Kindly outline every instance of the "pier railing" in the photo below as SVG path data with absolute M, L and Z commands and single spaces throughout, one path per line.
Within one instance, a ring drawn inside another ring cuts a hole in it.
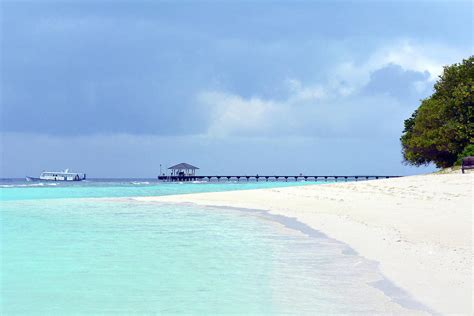
M 328 175 L 318 176 L 298 175 L 294 176 L 286 175 L 245 175 L 241 176 L 229 175 L 200 176 L 193 175 L 189 176 L 182 176 L 177 175 L 173 176 L 158 176 L 158 180 L 162 181 L 175 182 L 198 181 L 235 181 L 239 181 L 243 180 L 248 181 L 298 181 L 302 180 L 307 181 L 336 181 L 340 180 L 349 181 L 367 180 L 374 179 L 384 179 L 400 177 L 401 176 L 373 175 L 356 175 L 348 176 L 334 175 L 326 176 Z

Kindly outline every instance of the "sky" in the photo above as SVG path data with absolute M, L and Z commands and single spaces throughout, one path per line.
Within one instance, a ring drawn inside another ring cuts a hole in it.
M 200 167 L 199 174 L 233 174 L 406 175 L 434 171 L 434 166 L 416 168 L 403 164 L 400 141 L 404 121 L 432 91 L 435 82 L 445 66 L 459 62 L 473 54 L 473 3 L 469 1 L 186 1 L 7 1 L 1 0 L 0 96 L 1 114 L 0 136 L 1 152 L 0 177 L 34 176 L 45 170 L 69 169 L 87 173 L 89 177 L 156 177 L 160 170 L 180 162 L 187 162 Z

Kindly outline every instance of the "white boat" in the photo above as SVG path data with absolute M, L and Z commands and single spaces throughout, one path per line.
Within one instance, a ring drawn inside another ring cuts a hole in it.
M 86 174 L 84 173 L 69 172 L 69 169 L 65 169 L 64 171 L 46 171 L 42 172 L 39 178 L 31 177 L 26 177 L 27 182 L 28 181 L 81 181 L 86 179 Z

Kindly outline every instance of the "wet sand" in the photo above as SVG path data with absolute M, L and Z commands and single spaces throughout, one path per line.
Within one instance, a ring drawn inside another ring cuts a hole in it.
M 143 201 L 190 203 L 201 205 L 267 210 L 271 214 L 294 218 L 314 229 L 351 246 L 359 255 L 378 262 L 381 272 L 397 286 L 434 311 L 443 314 L 472 314 L 473 289 L 473 244 L 472 239 L 473 225 L 472 216 L 473 212 L 474 174 L 435 174 L 389 179 L 295 187 L 154 197 L 141 197 L 135 199 Z

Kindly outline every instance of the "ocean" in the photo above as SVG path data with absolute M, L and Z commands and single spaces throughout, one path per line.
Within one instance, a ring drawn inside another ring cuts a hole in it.
M 21 180 L 4 180 L 0 181 L 1 277 L 0 311 L 2 315 L 17 314 L 192 314 L 196 315 L 223 314 L 261 315 L 266 314 L 382 314 L 388 311 L 400 311 L 405 298 L 397 290 L 390 294 L 376 285 L 388 282 L 378 270 L 377 264 L 361 257 L 347 246 L 299 223 L 293 219 L 273 216 L 263 211 L 200 207 L 186 204 L 167 204 L 135 201 L 131 197 L 254 189 L 315 184 L 310 182 L 172 183 L 159 183 L 152 179 L 121 179 L 117 180 L 94 180 L 78 183 L 25 182 Z

